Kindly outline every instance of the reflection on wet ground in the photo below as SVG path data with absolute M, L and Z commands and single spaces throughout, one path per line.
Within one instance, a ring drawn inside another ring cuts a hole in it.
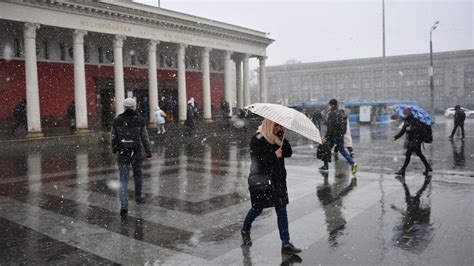
M 252 232 L 253 247 L 240 247 L 240 230 L 242 218 L 249 207 L 247 181 L 249 168 L 248 135 L 230 138 L 223 136 L 153 146 L 153 160 L 144 163 L 144 192 L 146 199 L 143 205 L 130 204 L 128 217 L 119 217 L 118 175 L 115 159 L 107 146 L 56 148 L 41 151 L 12 149 L 0 155 L 0 234 L 0 255 L 3 263 L 48 264 L 71 263 L 90 264 L 111 263 L 134 264 L 155 263 L 209 265 L 235 264 L 240 265 L 281 264 L 286 265 L 301 264 L 473 264 L 472 250 L 474 153 L 474 121 L 466 123 L 467 140 L 447 140 L 452 124 L 448 121 L 443 121 L 434 127 L 435 144 L 426 146 L 424 152 L 435 170 L 431 178 L 422 177 L 423 165 L 417 158 L 412 160 L 405 178 L 397 178 L 392 174 L 404 160 L 403 143 L 390 141 L 398 129 L 398 123 L 388 123 L 369 126 L 355 124 L 351 125 L 355 149 L 355 160 L 361 166 L 357 178 L 350 176 L 350 168 L 344 160 L 333 161 L 328 174 L 316 171 L 321 164 L 315 157 L 316 145 L 291 133 L 287 135 L 294 148 L 294 156 L 287 160 L 288 182 L 290 201 L 288 211 L 291 241 L 304 249 L 300 256 L 282 255 L 273 211 L 267 209 L 255 222 Z M 132 179 L 129 185 L 129 197 L 133 197 L 134 187 Z

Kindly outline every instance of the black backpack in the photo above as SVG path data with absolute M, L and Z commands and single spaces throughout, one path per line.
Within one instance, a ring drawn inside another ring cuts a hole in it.
M 347 129 L 347 117 L 344 111 L 340 109 L 335 111 L 336 113 L 335 126 L 334 124 L 335 132 L 336 134 L 342 136 L 346 133 Z
M 125 123 L 124 125 L 117 127 L 118 151 L 121 156 L 131 157 L 140 151 L 141 147 L 140 140 L 140 127 L 136 127 L 136 126 Z
M 433 138 L 432 127 L 429 125 L 423 123 L 419 123 L 421 124 L 422 134 L 422 141 L 426 143 L 431 143 L 433 142 Z

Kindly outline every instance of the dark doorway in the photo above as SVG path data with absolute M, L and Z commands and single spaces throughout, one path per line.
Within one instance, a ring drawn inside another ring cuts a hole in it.
M 115 111 L 113 107 L 115 94 L 114 93 L 114 82 L 113 78 L 95 78 L 96 90 L 100 98 L 98 102 L 100 103 L 100 123 L 102 129 L 110 129 L 114 118 L 114 113 Z

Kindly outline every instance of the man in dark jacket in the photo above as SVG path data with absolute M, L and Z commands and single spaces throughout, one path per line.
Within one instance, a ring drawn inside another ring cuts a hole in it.
M 267 119 L 264 119 L 257 132 L 252 138 L 250 144 L 250 158 L 251 156 L 250 176 L 257 175 L 270 175 L 272 190 L 256 191 L 250 189 L 250 195 L 252 207 L 248 212 L 244 221 L 241 233 L 244 245 L 252 245 L 250 234 L 251 226 L 256 217 L 260 215 L 264 208 L 274 207 L 277 214 L 279 232 L 282 243 L 282 253 L 293 254 L 301 252 L 301 249 L 297 248 L 290 243 L 287 212 L 286 206 L 289 204 L 286 180 L 287 173 L 285 167 L 284 158 L 292 156 L 292 149 L 288 141 L 282 138 L 284 129 L 282 126 Z
M 148 159 L 152 158 L 149 138 L 147 132 L 145 119 L 135 111 L 136 105 L 135 99 L 127 98 L 124 102 L 125 111 L 116 118 L 114 120 L 111 135 L 111 147 L 114 154 L 118 153 L 117 160 L 120 177 L 120 187 L 119 196 L 121 203 L 121 209 L 120 214 L 125 216 L 128 212 L 128 199 L 127 197 L 128 191 L 127 187 L 129 178 L 130 166 L 132 166 L 135 183 L 135 198 L 138 205 L 144 202 L 144 198 L 142 195 L 142 171 L 144 156 Z
M 452 139 L 458 127 L 460 127 L 462 136 L 461 139 L 462 141 L 465 137 L 464 126 L 464 122 L 466 117 L 465 112 L 462 110 L 460 105 L 456 105 L 455 108 L 454 123 L 454 127 L 451 134 L 449 138 Z
M 405 171 L 410 161 L 413 151 L 419 157 L 425 166 L 425 170 L 424 174 L 428 174 L 429 172 L 433 171 L 431 167 L 422 153 L 421 149 L 421 145 L 423 141 L 424 135 L 423 137 L 424 132 L 423 127 L 420 121 L 414 117 L 410 109 L 404 109 L 405 122 L 400 132 L 392 138 L 395 141 L 406 133 L 408 137 L 408 141 L 405 161 L 403 166 L 399 171 L 394 174 L 399 175 L 405 175 Z
M 358 171 L 358 165 L 354 162 L 352 158 L 346 151 L 344 145 L 344 135 L 347 129 L 347 117 L 343 110 L 338 110 L 338 103 L 336 99 L 330 99 L 329 104 L 330 111 L 327 120 L 327 130 L 324 142 L 330 142 L 330 151 L 335 144 L 337 149 L 352 167 L 352 173 L 355 177 Z M 329 167 L 329 161 L 324 161 L 324 165 L 319 169 L 323 171 L 328 171 Z

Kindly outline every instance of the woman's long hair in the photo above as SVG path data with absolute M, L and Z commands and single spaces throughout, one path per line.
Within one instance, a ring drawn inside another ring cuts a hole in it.
M 265 118 L 262 122 L 260 126 L 258 128 L 257 132 L 261 133 L 266 140 L 271 144 L 275 144 L 275 143 L 278 138 L 278 136 L 274 135 L 273 130 L 275 122 Z

